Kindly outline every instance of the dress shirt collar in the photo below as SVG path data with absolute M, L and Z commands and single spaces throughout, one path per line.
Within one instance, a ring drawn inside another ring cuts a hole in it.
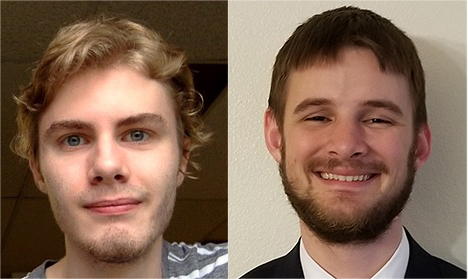
M 389 260 L 371 279 L 398 278 L 404 278 L 405 273 L 408 265 L 409 257 L 409 243 L 405 232 L 402 227 L 403 232 L 401 241 L 396 251 Z M 300 241 L 300 259 L 305 278 L 335 278 L 326 271 L 316 262 L 309 256 L 305 249 L 302 239 Z

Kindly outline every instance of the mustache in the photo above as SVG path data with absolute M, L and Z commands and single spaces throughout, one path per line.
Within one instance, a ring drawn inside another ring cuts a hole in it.
M 337 158 L 313 158 L 304 166 L 306 171 L 313 172 L 318 168 L 331 169 L 339 167 L 344 167 L 351 168 L 356 170 L 360 170 L 373 171 L 373 172 L 387 174 L 388 172 L 388 168 L 386 164 L 380 161 L 364 162 L 360 160 L 352 159 L 345 160 Z

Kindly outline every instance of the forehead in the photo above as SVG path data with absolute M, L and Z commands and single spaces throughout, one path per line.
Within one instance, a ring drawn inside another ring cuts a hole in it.
M 286 86 L 286 104 L 285 111 L 286 115 L 291 112 L 299 103 L 308 98 L 314 98 L 329 99 L 335 104 L 346 107 L 372 100 L 381 100 L 390 101 L 401 107 L 403 112 L 409 116 L 412 116 L 412 103 L 408 81 L 403 75 L 391 72 L 385 72 L 381 70 L 378 60 L 372 51 L 362 48 L 345 48 L 339 52 L 337 59 L 332 62 L 316 63 L 305 68 L 292 71 L 289 76 Z
M 42 131 L 54 121 L 71 120 L 78 120 L 96 124 L 109 123 L 133 115 L 144 113 L 153 113 L 161 115 L 168 124 L 175 127 L 176 121 L 174 102 L 169 92 L 163 84 L 127 67 L 119 66 L 103 69 L 91 69 L 78 74 L 66 81 L 57 91 L 52 101 L 40 118 L 38 131 Z

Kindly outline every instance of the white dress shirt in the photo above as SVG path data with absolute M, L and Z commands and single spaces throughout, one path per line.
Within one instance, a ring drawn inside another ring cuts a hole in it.
M 409 259 L 409 243 L 405 232 L 402 227 L 403 232 L 401 241 L 397 249 L 389 260 L 371 279 L 396 278 L 404 278 L 408 263 Z M 326 271 L 316 262 L 310 257 L 305 249 L 303 242 L 301 237 L 300 244 L 300 259 L 305 278 L 335 278 Z

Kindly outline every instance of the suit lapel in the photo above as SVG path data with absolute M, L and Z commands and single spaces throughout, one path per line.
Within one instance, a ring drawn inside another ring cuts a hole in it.
M 304 274 L 303 272 L 299 254 L 299 246 L 300 240 L 291 251 L 285 256 L 281 260 L 276 267 L 274 272 L 276 278 L 304 278 Z
M 408 265 L 405 275 L 405 278 L 440 278 L 441 276 L 437 263 L 432 256 L 431 256 L 417 244 L 415 240 L 411 236 L 408 231 L 405 230 L 409 243 L 410 253 Z
M 429 254 L 414 240 L 406 229 L 405 230 L 409 243 L 410 253 L 407 269 L 405 274 L 405 278 L 441 278 L 442 275 L 439 269 L 436 259 Z M 277 264 L 275 265 L 274 276 L 276 278 L 305 278 L 300 260 L 299 251 L 299 246 L 300 240 L 291 251 L 286 255 L 278 260 Z

